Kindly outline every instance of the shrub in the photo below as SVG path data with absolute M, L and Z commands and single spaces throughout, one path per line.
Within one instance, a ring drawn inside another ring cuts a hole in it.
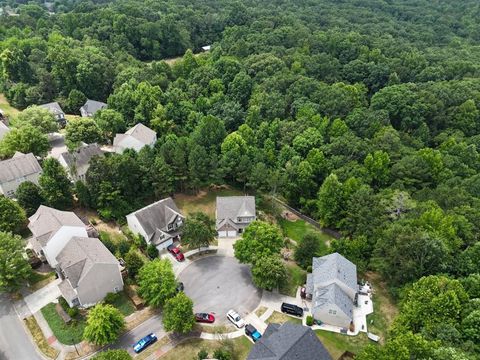
M 218 360 L 230 360 L 232 359 L 232 355 L 228 350 L 221 348 L 214 351 L 213 357 Z
M 309 265 L 306 270 L 308 274 L 309 273 L 312 273 L 312 267 L 313 266 Z
M 78 308 L 74 307 L 66 309 L 67 314 L 72 318 L 74 318 L 78 316 L 79 315 L 79 311 Z
M 151 244 L 149 244 L 147 248 L 147 253 L 150 258 L 153 259 L 158 257 L 158 250 L 155 245 Z
M 122 257 L 126 255 L 130 249 L 131 245 L 127 240 L 121 240 L 118 244 L 117 248 L 120 253 Z
M 306 324 L 307 326 L 311 326 L 315 323 L 314 322 L 313 316 L 309 315 L 306 318 Z
M 116 302 L 119 298 L 121 296 L 117 293 L 115 293 L 109 292 L 111 293 L 107 293 L 104 299 L 104 302 L 108 304 L 112 304 Z
M 198 353 L 197 355 L 197 359 L 200 360 L 208 359 L 208 353 L 205 349 L 201 349 Z
M 58 300 L 60 305 L 61 305 L 61 306 L 66 312 L 70 308 L 67 302 L 62 295 Z

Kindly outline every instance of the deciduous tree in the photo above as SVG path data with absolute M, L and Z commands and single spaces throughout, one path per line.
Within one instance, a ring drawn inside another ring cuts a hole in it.
M 267 256 L 263 256 L 257 259 L 252 268 L 252 276 L 253 282 L 257 287 L 271 291 L 272 289 L 276 289 L 282 285 L 286 281 L 287 277 L 287 273 L 286 268 L 284 264 L 279 255 L 269 255 Z
M 25 211 L 14 201 L 0 194 L 0 231 L 9 232 L 18 232 L 25 226 L 26 222 L 26 216 Z
M 254 221 L 245 229 L 241 239 L 234 243 L 235 257 L 242 263 L 247 263 L 254 264 L 256 260 L 266 256 L 278 254 L 283 245 L 283 238 L 279 229 L 279 228 L 266 222 L 260 221 Z
M 102 134 L 100 129 L 94 120 L 90 118 L 76 118 L 69 121 L 66 128 L 65 142 L 69 150 L 74 150 L 80 146 L 82 142 L 89 144 L 93 143 L 100 142 L 102 138 Z
M 58 209 L 66 209 L 71 207 L 73 199 L 72 189 L 72 185 L 66 174 L 65 170 L 55 158 L 47 158 L 43 164 L 43 171 L 39 179 L 39 183 L 42 189 L 41 193 L 48 205 Z
M 166 301 L 163 311 L 163 323 L 166 331 L 172 331 L 183 334 L 191 331 L 195 323 L 195 320 L 193 310 L 193 301 L 186 296 L 184 292 L 179 292 L 176 296 Z
M 57 131 L 58 129 L 58 125 L 54 116 L 48 109 L 36 106 L 31 106 L 20 113 L 14 118 L 12 122 L 14 126 L 18 127 L 22 127 L 28 125 L 38 128 L 41 132 L 45 134 Z
M 120 311 L 111 305 L 105 304 L 98 304 L 89 311 L 84 332 L 84 339 L 92 343 L 100 346 L 109 344 L 115 341 L 118 337 L 125 325 L 125 321 Z
M 214 221 L 208 217 L 209 216 L 203 213 L 196 212 L 187 217 L 183 229 L 182 239 L 182 243 L 186 244 L 193 248 L 199 248 L 203 246 L 208 246 L 214 239 L 216 235 L 216 232 L 214 228 Z
M 45 201 L 41 193 L 40 187 L 29 181 L 27 181 L 20 184 L 16 191 L 16 196 L 18 203 L 25 211 L 27 216 L 30 216 L 34 214 L 40 205 L 42 205 Z
M 47 137 L 40 129 L 28 124 L 19 128 L 13 128 L 6 134 L 0 142 L 0 156 L 5 157 L 12 157 L 15 152 L 30 153 L 30 152 L 37 156 L 45 156 L 50 147 Z
M 0 291 L 13 291 L 17 289 L 30 277 L 32 269 L 23 255 L 24 251 L 24 247 L 21 237 L 8 232 L 0 231 Z
M 148 304 L 154 306 L 162 306 L 166 300 L 170 298 L 175 294 L 177 285 L 171 263 L 168 259 L 159 259 L 157 258 L 152 261 L 145 264 L 140 270 L 138 275 L 139 293 Z

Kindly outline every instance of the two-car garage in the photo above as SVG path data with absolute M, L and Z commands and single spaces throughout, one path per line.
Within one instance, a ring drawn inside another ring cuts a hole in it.
M 237 235 L 237 231 L 233 229 L 229 230 L 219 230 L 218 233 L 218 237 L 222 238 L 229 237 L 236 237 Z

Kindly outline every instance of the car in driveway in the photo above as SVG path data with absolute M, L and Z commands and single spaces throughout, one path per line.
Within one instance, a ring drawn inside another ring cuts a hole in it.
M 178 247 L 171 245 L 167 247 L 167 249 L 172 256 L 179 262 L 184 261 L 184 256 L 180 249 Z
M 296 305 L 287 303 L 282 303 L 281 308 L 281 312 L 300 317 L 303 317 L 303 309 L 300 307 Z
M 238 313 L 233 310 L 229 310 L 227 313 L 227 319 L 234 324 L 237 328 L 241 328 L 245 326 L 245 322 L 244 321 Z
M 135 353 L 139 353 L 145 349 L 149 346 L 157 341 L 157 337 L 154 333 L 150 333 L 150 334 L 144 337 L 134 344 L 133 347 Z
M 213 323 L 215 322 L 215 318 L 213 314 L 209 313 L 197 313 L 196 312 L 195 317 L 196 322 L 205 323 Z
M 245 334 L 251 338 L 254 342 L 258 341 L 262 336 L 258 330 L 252 325 L 251 324 L 247 324 L 245 327 Z

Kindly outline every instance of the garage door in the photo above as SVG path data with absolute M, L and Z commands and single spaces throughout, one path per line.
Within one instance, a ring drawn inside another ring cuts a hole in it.
M 234 230 L 228 230 L 227 233 L 227 237 L 236 237 L 237 235 L 236 231 Z
M 218 234 L 219 237 L 226 237 L 227 235 L 226 231 L 219 231 Z

